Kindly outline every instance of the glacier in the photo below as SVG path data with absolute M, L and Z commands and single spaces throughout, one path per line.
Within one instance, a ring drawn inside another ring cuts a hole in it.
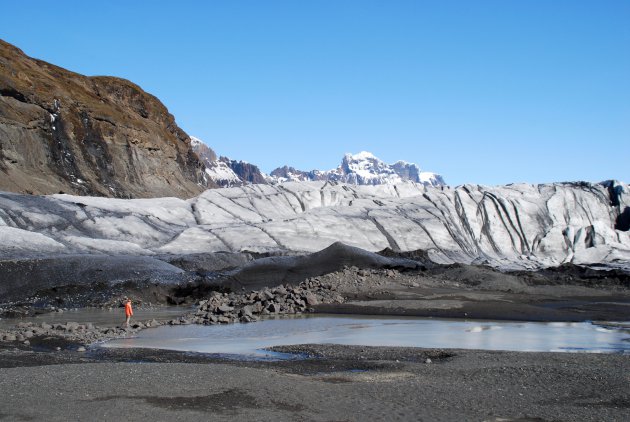
M 119 199 L 65 195 L 37 196 L 0 192 L 0 257 L 7 258 L 43 255 L 90 254 L 150 256 L 154 255 L 206 253 L 219 251 L 298 254 L 319 251 L 338 241 L 370 251 L 389 249 L 400 252 L 422 250 L 436 263 L 462 263 L 485 264 L 500 268 L 533 269 L 569 263 L 630 268 L 630 236 L 627 221 L 630 210 L 630 187 L 625 183 L 613 181 L 598 183 L 575 182 L 534 185 L 518 184 L 491 187 L 478 185 L 434 186 L 411 182 L 365 186 L 323 181 L 287 182 L 276 185 L 253 184 L 237 187 L 208 190 L 193 198 Z

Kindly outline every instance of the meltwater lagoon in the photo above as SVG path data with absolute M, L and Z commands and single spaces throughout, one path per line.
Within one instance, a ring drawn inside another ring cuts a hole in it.
M 269 319 L 254 323 L 207 326 L 196 325 L 176 326 L 165 326 L 144 330 L 135 337 L 113 340 L 103 344 L 104 347 L 128 348 L 150 348 L 207 353 L 257 359 L 286 357 L 264 349 L 275 346 L 302 344 L 334 344 L 349 345 L 498 350 L 514 351 L 615 353 L 630 354 L 630 324 L 622 323 L 559 322 L 545 323 L 538 322 L 468 321 L 443 319 L 323 315 L 302 317 Z

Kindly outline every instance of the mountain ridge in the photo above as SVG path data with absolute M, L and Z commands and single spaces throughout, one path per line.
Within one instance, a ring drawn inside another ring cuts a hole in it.
M 223 187 L 241 186 L 248 183 L 261 184 L 275 184 L 290 181 L 325 181 L 363 185 L 395 184 L 407 181 L 418 183 L 428 186 L 442 186 L 446 184 L 442 176 L 431 172 L 424 172 L 415 164 L 400 160 L 392 164 L 386 164 L 371 153 L 364 151 L 357 154 L 345 154 L 340 165 L 335 169 L 324 171 L 320 170 L 302 171 L 289 166 L 278 167 L 268 175 L 264 174 L 257 166 L 243 161 L 234 160 L 223 156 L 217 158 L 216 153 L 202 140 L 193 136 L 192 148 L 200 156 L 206 167 L 206 175 L 214 182 Z
M 409 181 L 430 186 L 441 186 L 446 184 L 442 176 L 431 172 L 422 172 L 416 164 L 400 160 L 392 164 L 387 164 L 368 151 L 362 151 L 356 154 L 346 153 L 342 159 L 341 164 L 335 169 L 325 171 L 319 170 L 303 171 L 287 166 L 280 167 L 270 172 L 270 176 L 275 182 L 294 181 L 311 181 L 324 180 L 357 185 L 369 185 L 394 184 Z

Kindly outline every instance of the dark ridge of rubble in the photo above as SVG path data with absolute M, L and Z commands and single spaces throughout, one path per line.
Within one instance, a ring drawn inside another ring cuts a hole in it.
M 388 247 L 380 251 L 376 252 L 379 255 L 390 258 L 399 258 L 413 260 L 418 262 L 422 267 L 427 268 L 434 268 L 440 265 L 435 263 L 429 258 L 427 251 L 421 249 L 410 251 L 395 251 Z
M 80 255 L 38 257 L 0 260 L 0 315 L 11 316 L 26 315 L 51 306 L 62 307 L 107 306 L 117 297 L 126 293 L 143 303 L 180 305 L 206 298 L 212 291 L 227 292 L 237 292 L 269 288 L 284 284 L 296 285 L 310 278 L 341 271 L 345 266 L 369 269 L 396 268 L 403 270 L 421 270 L 425 267 L 413 260 L 385 257 L 340 243 L 336 243 L 319 252 L 300 256 L 269 256 L 260 258 L 248 253 L 215 253 L 186 255 L 136 256 Z
M 611 287 L 630 288 L 630 273 L 622 269 L 605 267 L 599 268 L 595 266 L 583 266 L 566 263 L 559 266 L 542 269 L 534 272 L 520 271 L 512 271 L 511 274 L 521 277 L 528 282 L 534 285 L 538 284 L 553 285 L 575 285 L 591 287 Z
M 183 270 L 188 271 L 193 271 L 199 274 L 221 271 L 230 270 L 240 267 L 255 259 L 255 255 L 245 252 L 215 252 L 211 253 L 188 254 L 182 255 L 172 255 L 154 256 L 157 258 Z
M 33 296 L 40 296 L 43 301 L 62 295 L 66 303 L 72 295 L 80 295 L 76 299 L 79 305 L 85 306 L 84 300 L 90 300 L 90 296 L 98 297 L 101 293 L 106 294 L 110 290 L 116 290 L 116 286 L 130 288 L 134 284 L 139 286 L 156 285 L 174 285 L 186 279 L 184 271 L 172 265 L 151 257 L 143 256 L 74 255 L 27 259 L 10 259 L 0 260 L 0 295 L 3 303 L 11 301 L 20 301 Z
M 345 267 L 372 268 L 391 268 L 407 270 L 423 269 L 423 265 L 411 259 L 392 257 L 387 257 L 358 248 L 346 245 L 340 242 L 336 242 L 327 248 L 312 254 L 301 256 L 286 256 L 262 258 L 251 262 L 232 274 L 227 284 L 234 291 L 241 289 L 254 289 L 282 284 L 293 284 L 311 277 L 315 277 L 341 270 Z

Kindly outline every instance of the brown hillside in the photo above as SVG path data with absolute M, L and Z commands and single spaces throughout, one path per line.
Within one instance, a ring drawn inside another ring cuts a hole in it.
M 62 192 L 85 195 L 99 195 L 117 197 L 158 197 L 165 196 L 192 197 L 207 187 L 203 177 L 204 167 L 191 148 L 189 136 L 177 126 L 173 117 L 159 100 L 128 80 L 112 77 L 87 77 L 39 60 L 30 58 L 14 46 L 0 40 L 0 190 L 26 193 L 47 194 Z

